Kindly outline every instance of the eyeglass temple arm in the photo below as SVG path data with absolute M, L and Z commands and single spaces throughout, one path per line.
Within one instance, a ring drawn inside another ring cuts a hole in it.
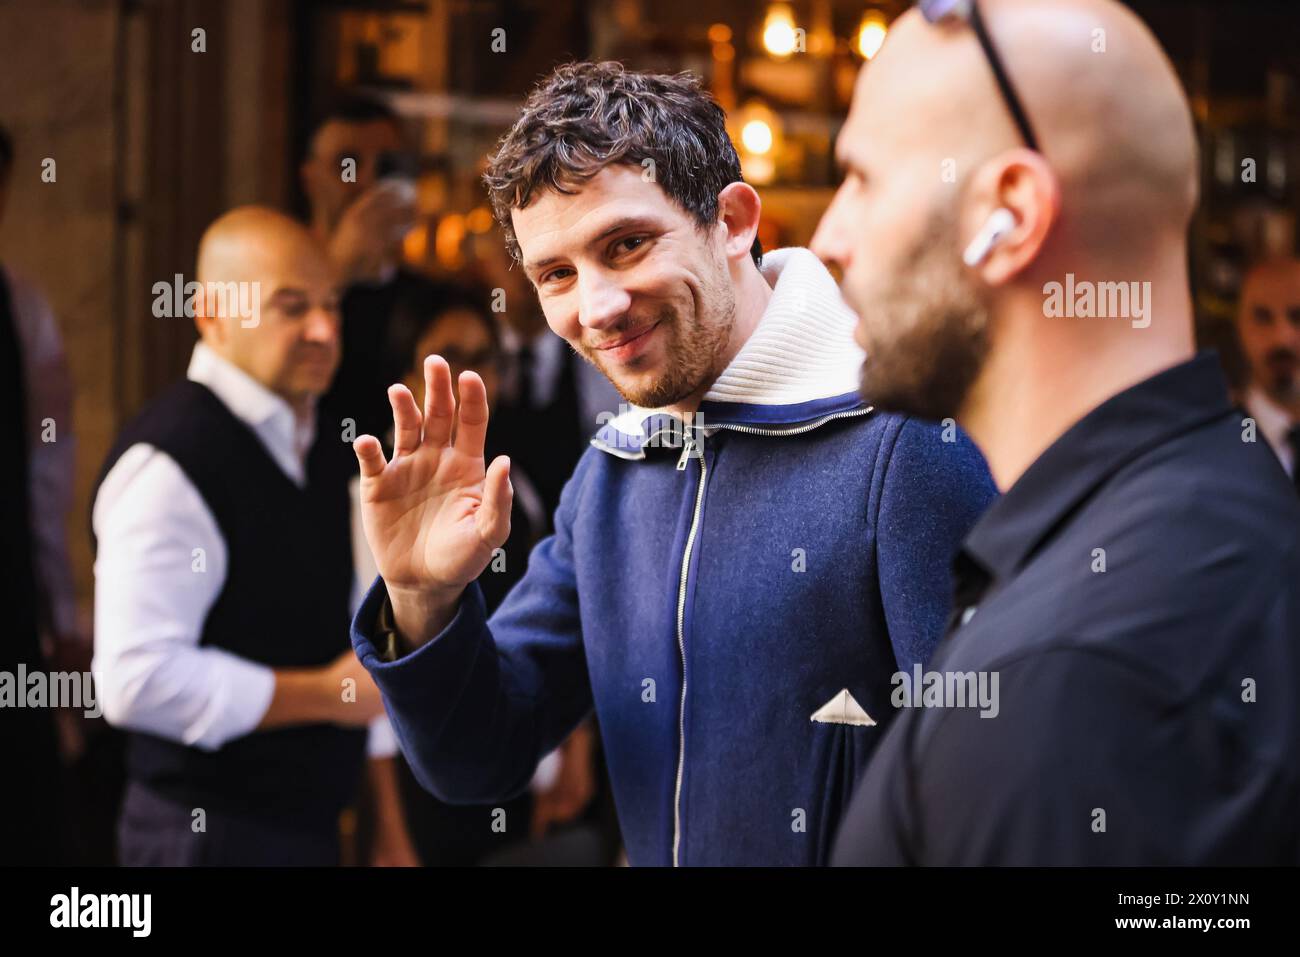
M 971 3 L 970 8 L 970 22 L 979 42 L 983 49 L 1005 102 L 1022 137 L 1029 148 L 1038 152 L 1038 143 L 1028 119 L 1006 73 L 1003 64 L 992 43 L 981 16 L 978 3 Z

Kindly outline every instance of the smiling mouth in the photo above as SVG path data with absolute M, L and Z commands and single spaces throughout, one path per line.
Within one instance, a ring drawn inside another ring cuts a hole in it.
M 640 331 L 629 335 L 626 335 L 610 342 L 600 344 L 594 347 L 597 351 L 608 351 L 620 348 L 626 346 L 639 340 L 652 331 L 659 325 L 659 321 L 649 325 Z

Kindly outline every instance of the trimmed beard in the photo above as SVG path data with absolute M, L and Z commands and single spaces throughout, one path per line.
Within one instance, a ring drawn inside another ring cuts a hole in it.
M 978 287 L 967 275 L 958 246 L 955 210 L 944 208 L 933 211 L 922 237 L 878 288 L 864 290 L 861 307 L 876 318 L 864 325 L 867 355 L 861 374 L 860 393 L 877 408 L 937 421 L 956 415 L 981 371 L 988 355 L 989 309 Z
M 655 409 L 675 404 L 696 392 L 717 377 L 735 325 L 735 294 L 724 259 L 709 283 L 702 287 L 699 309 L 693 323 L 671 305 L 664 305 L 655 316 L 665 337 L 666 368 L 662 375 L 644 387 L 634 387 L 619 381 L 603 364 L 598 351 L 579 343 L 577 351 L 610 381 L 625 402 L 642 408 Z

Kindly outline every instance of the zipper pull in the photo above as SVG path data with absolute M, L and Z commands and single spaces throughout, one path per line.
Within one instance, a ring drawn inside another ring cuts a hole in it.
M 687 467 L 689 459 L 693 457 L 698 444 L 692 433 L 688 431 L 684 439 L 682 455 L 679 458 L 676 467 L 677 471 L 684 471 Z

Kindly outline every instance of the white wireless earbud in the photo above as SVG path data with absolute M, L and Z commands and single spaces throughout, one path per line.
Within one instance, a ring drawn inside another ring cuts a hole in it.
M 990 215 L 983 226 L 965 250 L 963 260 L 968 267 L 974 267 L 982 263 L 992 250 L 1016 225 L 1014 214 L 1004 207 L 998 209 Z

